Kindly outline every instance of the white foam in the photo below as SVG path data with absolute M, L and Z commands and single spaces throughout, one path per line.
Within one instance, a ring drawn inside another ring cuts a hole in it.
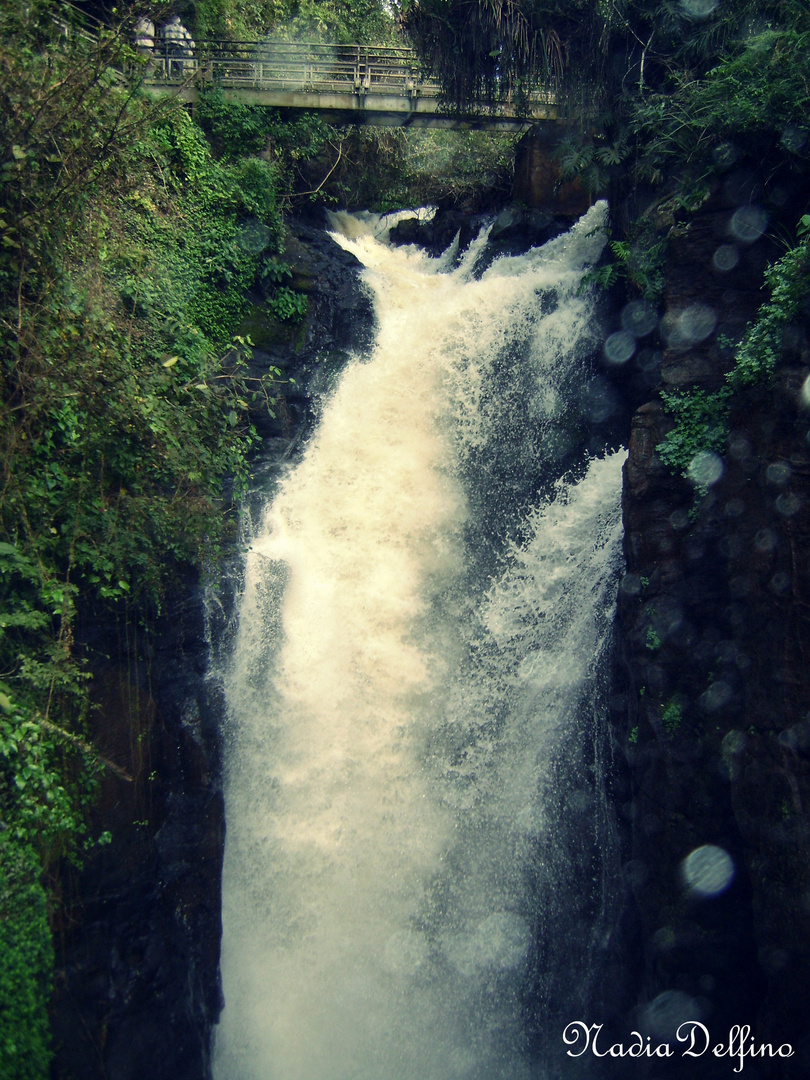
M 287 475 L 270 503 L 248 559 L 237 647 L 227 680 L 231 727 L 228 749 L 223 965 L 226 1006 L 216 1040 L 216 1080 L 493 1080 L 531 1075 L 520 1049 L 520 982 L 530 957 L 534 914 L 523 868 L 545 826 L 541 763 L 584 694 L 606 629 L 619 550 L 618 498 L 621 455 L 593 462 L 581 483 L 560 486 L 553 506 L 538 505 L 523 524 L 526 540 L 508 551 L 500 579 L 487 592 L 468 592 L 470 507 L 463 463 L 490 439 L 500 406 L 491 393 L 493 372 L 513 343 L 524 349 L 534 390 L 527 410 L 552 409 L 562 372 L 575 363 L 576 346 L 593 334 L 590 300 L 576 295 L 582 273 L 601 250 L 604 207 L 597 207 L 568 235 L 536 254 L 500 260 L 477 281 L 472 279 L 473 255 L 453 269 L 413 248 L 396 249 L 374 238 L 379 224 L 341 222 L 343 244 L 363 261 L 375 298 L 380 333 L 373 354 L 347 366 L 300 464 Z M 489 659 L 471 662 L 474 640 Z

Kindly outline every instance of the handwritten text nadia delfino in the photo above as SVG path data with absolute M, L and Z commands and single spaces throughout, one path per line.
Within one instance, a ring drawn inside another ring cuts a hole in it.
M 742 1073 L 746 1058 L 790 1058 L 795 1052 L 788 1042 L 776 1047 L 769 1043 L 757 1044 L 748 1025 L 732 1025 L 727 1040 L 713 1044 L 709 1030 L 701 1023 L 694 1021 L 681 1023 L 674 1036 L 683 1047 L 674 1049 L 669 1042 L 653 1043 L 649 1036 L 645 1037 L 635 1030 L 631 1032 L 629 1041 L 625 1043 L 599 1044 L 603 1024 L 588 1025 L 583 1021 L 575 1021 L 568 1024 L 563 1031 L 563 1042 L 573 1048 L 566 1051 L 568 1056 L 576 1058 L 590 1051 L 595 1057 L 632 1058 L 672 1058 L 679 1052 L 682 1058 L 698 1058 L 709 1053 L 718 1058 L 727 1057 L 738 1061 L 733 1072 Z

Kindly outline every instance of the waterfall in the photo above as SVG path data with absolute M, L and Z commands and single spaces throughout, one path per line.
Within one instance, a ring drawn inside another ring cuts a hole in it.
M 363 264 L 379 324 L 375 348 L 350 362 L 329 395 L 302 459 L 276 484 L 247 556 L 237 639 L 226 679 L 230 716 L 226 750 L 226 817 L 222 965 L 226 1005 L 216 1037 L 216 1080 L 517 1080 L 546 1076 L 547 1039 L 561 1047 L 560 1031 L 546 1031 L 560 995 L 573 1006 L 586 992 L 592 955 L 606 932 L 601 897 L 609 830 L 599 797 L 601 662 L 607 648 L 620 560 L 620 472 L 624 454 L 587 441 L 611 394 L 586 361 L 599 343 L 593 301 L 579 285 L 604 245 L 605 206 L 599 203 L 567 234 L 525 255 L 499 258 L 479 274 L 485 233 L 464 253 L 433 260 L 415 248 L 394 249 L 381 239 L 377 219 L 335 216 L 336 236 Z

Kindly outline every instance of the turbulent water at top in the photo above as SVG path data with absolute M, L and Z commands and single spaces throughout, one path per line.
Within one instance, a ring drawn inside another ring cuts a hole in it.
M 606 394 L 584 364 L 598 337 L 591 301 L 578 286 L 604 245 L 604 205 L 597 205 L 567 234 L 525 255 L 498 259 L 481 274 L 473 273 L 487 237 L 442 259 L 385 244 L 377 219 L 336 218 L 339 242 L 359 257 L 375 301 L 379 333 L 372 353 L 352 360 L 330 393 L 305 453 L 272 493 L 247 559 L 236 646 L 226 681 L 231 716 L 227 755 L 223 970 L 226 1005 L 216 1039 L 216 1080 L 520 1080 L 543 1076 L 561 1041 L 557 1014 L 580 1006 L 606 929 L 603 899 L 611 832 L 599 792 L 599 668 L 606 648 L 620 557 L 620 451 L 570 464 Z

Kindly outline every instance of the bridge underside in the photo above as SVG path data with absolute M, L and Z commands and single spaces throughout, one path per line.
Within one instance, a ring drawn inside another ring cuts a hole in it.
M 388 127 L 410 127 L 464 130 L 486 130 L 519 131 L 537 123 L 553 123 L 557 121 L 557 110 L 553 104 L 532 103 L 528 116 L 520 116 L 507 106 L 499 106 L 488 112 L 457 114 L 443 111 L 435 97 L 409 96 L 396 93 L 351 94 L 346 92 L 244 87 L 223 87 L 222 95 L 226 101 L 290 110 L 304 110 L 317 113 L 325 122 L 337 125 L 355 124 Z M 193 86 L 152 83 L 149 88 L 153 93 L 174 94 L 181 100 L 192 104 L 199 100 L 199 91 Z

